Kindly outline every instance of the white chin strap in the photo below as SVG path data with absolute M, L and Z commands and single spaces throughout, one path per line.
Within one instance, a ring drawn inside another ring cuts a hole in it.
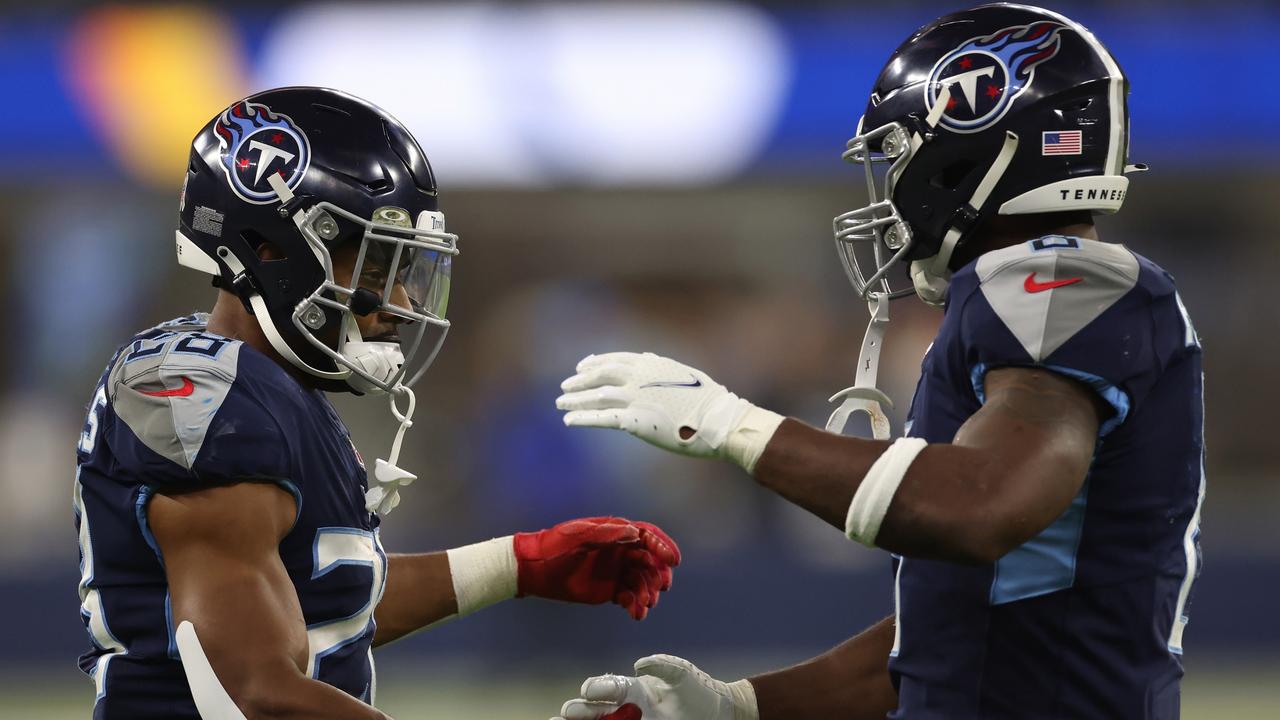
M 405 431 L 412 426 L 412 417 L 416 404 L 416 398 L 411 389 L 402 385 L 396 385 L 389 394 L 390 409 L 393 415 L 400 424 L 395 436 L 388 461 L 377 458 L 369 489 L 365 492 L 366 510 L 381 515 L 386 515 L 400 503 L 399 489 L 410 484 L 417 479 L 416 475 L 398 467 L 397 463 Z M 406 396 L 408 400 L 406 411 L 402 414 L 395 403 L 400 395 Z
M 918 295 L 924 302 L 939 307 L 944 304 L 951 275 L 949 264 L 963 230 L 952 226 L 946 233 L 936 255 L 911 262 L 910 274 Z M 1007 169 L 1017 150 L 1019 139 L 1016 134 L 1007 131 L 1003 145 L 992 164 L 967 203 L 975 212 L 980 210 Z
M 830 416 L 826 426 L 828 432 L 842 434 L 850 416 L 857 412 L 865 413 L 869 418 L 874 439 L 885 440 L 891 436 L 890 422 L 882 406 L 892 407 L 891 399 L 876 387 L 879 357 L 888 323 L 890 297 L 883 293 L 871 294 L 869 302 L 871 319 L 866 331 L 859 356 L 854 386 L 841 391 L 830 398 L 829 402 L 844 401 Z
M 353 374 L 349 369 L 341 368 L 336 371 L 327 371 L 316 368 L 305 361 L 292 349 L 274 324 L 264 300 L 259 293 L 251 293 L 249 297 L 250 306 L 265 336 L 273 348 L 284 358 L 293 365 L 313 376 L 330 380 L 345 380 Z M 241 276 L 245 274 L 244 266 L 230 249 L 221 245 L 217 250 L 218 257 L 225 263 L 235 276 Z

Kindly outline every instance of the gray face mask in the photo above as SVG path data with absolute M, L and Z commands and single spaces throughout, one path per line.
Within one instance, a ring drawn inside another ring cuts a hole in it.
M 851 283 L 859 294 L 869 300 L 874 294 L 896 299 L 914 293 L 913 286 L 895 287 L 889 276 L 889 271 L 898 266 L 912 251 L 916 243 L 909 225 L 903 220 L 892 198 L 896 183 L 922 142 L 918 135 L 910 134 L 904 125 L 894 122 L 865 133 L 860 132 L 849 141 L 842 159 L 864 168 L 868 205 L 837 216 L 832 223 L 837 253 Z
M 445 318 L 450 290 L 452 257 L 457 254 L 457 237 L 444 231 L 444 214 L 424 210 L 412 224 L 407 210 L 394 207 L 378 208 L 371 219 L 364 219 L 324 201 L 309 208 L 296 223 L 326 269 L 326 280 L 295 308 L 292 322 L 305 339 L 349 372 L 345 381 L 360 393 L 382 393 L 413 385 L 421 378 L 442 345 L 450 325 Z M 338 284 L 333 277 L 332 262 L 323 242 L 337 235 L 336 217 L 365 228 L 349 285 Z M 356 324 L 356 316 L 374 313 L 396 319 L 397 332 L 387 340 L 362 338 Z M 340 311 L 343 323 L 336 349 L 329 346 L 317 334 L 326 321 L 322 307 Z

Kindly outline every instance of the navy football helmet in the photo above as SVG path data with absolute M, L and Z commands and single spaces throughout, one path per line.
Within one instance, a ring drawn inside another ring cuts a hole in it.
M 862 120 L 843 157 L 864 169 L 870 198 L 867 206 L 838 216 L 834 222 L 836 245 L 852 284 L 864 297 L 917 295 L 933 305 L 944 301 L 952 256 L 984 219 L 994 216 L 1079 211 L 1113 213 L 1121 207 L 1129 182 L 1123 173 L 1143 166 L 1128 166 L 1128 81 L 1110 52 L 1083 26 L 1059 14 L 1031 6 L 998 3 L 946 15 L 919 29 L 894 52 L 878 77 Z M 888 271 L 910 261 L 911 287 L 895 287 Z
M 436 182 L 426 156 L 404 126 L 378 107 L 350 95 L 326 88 L 292 87 L 266 91 L 238 101 L 210 121 L 194 138 L 181 202 L 177 246 L 179 263 L 213 275 L 217 286 L 235 293 L 257 320 L 274 350 L 325 389 L 369 393 L 388 392 L 414 384 L 438 352 L 450 323 L 445 319 L 452 257 L 457 254 L 457 236 L 445 232 L 444 215 L 438 210 Z M 370 342 L 360 336 L 354 317 L 376 312 L 400 318 L 399 342 Z M 350 283 L 335 281 L 331 252 L 347 243 L 358 244 L 356 266 Z M 382 288 L 359 287 L 358 278 L 379 275 Z

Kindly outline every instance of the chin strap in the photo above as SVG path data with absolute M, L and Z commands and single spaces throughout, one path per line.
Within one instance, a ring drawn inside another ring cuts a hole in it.
M 842 434 L 850 416 L 856 412 L 866 413 L 869 418 L 874 439 L 887 441 L 891 434 L 890 422 L 882 406 L 892 407 L 892 403 L 888 396 L 876 387 L 879 359 L 889 318 L 889 296 L 884 293 L 873 293 L 869 301 L 871 319 L 863 338 L 854 385 L 835 394 L 828 401 L 833 402 L 843 399 L 842 403 L 831 415 L 826 426 L 826 431 Z
M 382 515 L 386 515 L 399 504 L 399 489 L 412 483 L 418 476 L 397 466 L 403 438 L 406 430 L 412 426 L 412 417 L 416 404 L 416 397 L 410 388 L 400 385 L 389 392 L 389 401 L 392 414 L 400 424 L 395 436 L 388 460 L 377 459 L 371 485 L 365 494 L 366 510 Z M 400 413 L 395 400 L 401 395 L 407 396 L 408 400 L 406 412 Z
M 277 328 L 261 295 L 256 292 L 250 292 L 248 299 L 254 315 L 267 340 L 279 354 L 294 366 L 313 376 L 329 380 L 344 380 L 352 374 L 350 370 L 327 371 L 316 368 L 305 361 L 293 350 Z M 233 285 L 247 277 L 245 267 L 231 250 L 225 246 L 220 246 L 215 250 L 218 256 L 234 274 Z
M 965 227 L 952 226 L 948 229 L 935 256 L 911 262 L 910 273 L 918 295 L 926 303 L 940 307 L 944 302 L 951 275 L 949 265 L 953 254 L 963 234 L 972 226 L 971 222 Z M 999 152 L 965 207 L 971 216 L 975 218 L 1006 171 L 1017 150 L 1019 139 L 1015 133 L 1006 131 L 1005 139 Z

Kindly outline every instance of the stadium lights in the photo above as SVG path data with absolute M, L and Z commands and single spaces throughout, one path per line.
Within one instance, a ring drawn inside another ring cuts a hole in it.
M 341 88 L 384 105 L 416 134 L 447 186 L 484 185 L 536 186 L 562 183 L 595 185 L 712 183 L 739 173 L 761 152 L 784 102 L 789 70 L 787 47 L 771 18 L 755 8 L 725 2 L 674 5 L 620 4 L 596 5 L 556 4 L 524 6 L 334 4 L 301 6 L 280 17 L 266 39 L 255 79 L 255 87 L 310 84 Z

